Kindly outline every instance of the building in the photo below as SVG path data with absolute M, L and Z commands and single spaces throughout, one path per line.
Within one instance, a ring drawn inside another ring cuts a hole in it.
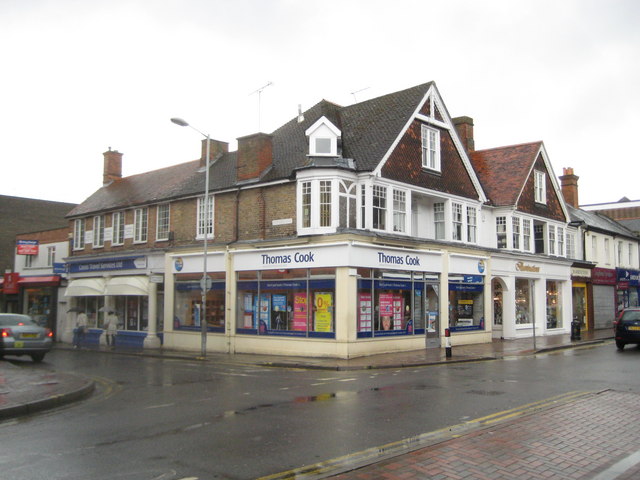
M 561 177 L 562 190 L 567 203 L 571 219 L 569 231 L 572 237 L 579 240 L 573 244 L 570 256 L 582 264 L 574 263 L 573 278 L 573 317 L 581 322 L 582 327 L 588 330 L 612 327 L 612 322 L 623 307 L 639 306 L 638 291 L 640 284 L 640 238 L 618 221 L 595 209 L 578 208 L 578 177 L 571 168 L 565 168 Z
M 640 200 L 631 201 L 627 197 L 623 197 L 617 202 L 604 203 L 598 204 L 582 205 L 579 207 L 586 211 L 594 211 L 605 215 L 621 224 L 631 231 L 636 235 L 640 235 Z
M 67 314 L 67 303 L 64 297 L 64 292 L 66 285 L 66 278 L 65 264 L 61 260 L 68 256 L 69 241 L 68 236 L 69 231 L 67 226 L 63 228 L 17 235 L 15 242 L 17 246 L 14 263 L 14 270 L 17 280 L 14 291 L 17 299 L 17 312 L 31 315 L 36 322 L 52 330 L 57 340 L 63 340 L 63 332 L 58 330 L 58 326 Z
M 197 349 L 201 339 L 201 322 L 206 322 L 209 351 L 348 357 L 386 352 L 441 347 L 446 329 L 450 330 L 452 344 L 484 343 L 499 335 L 506 338 L 563 333 L 569 330 L 571 306 L 571 261 L 565 257 L 566 208 L 542 142 L 481 152 L 473 152 L 473 122 L 469 117 L 451 118 L 435 84 L 431 82 L 346 107 L 323 100 L 273 132 L 239 137 L 237 151 L 230 153 L 227 142 L 204 140 L 201 159 L 131 177 L 121 177 L 122 154 L 105 151 L 103 187 L 69 214 L 74 245 L 68 259 L 70 282 L 66 293 L 76 307 L 88 311 L 96 338 L 101 332 L 104 311 L 115 309 L 122 323 L 119 335 L 149 347 L 160 344 L 177 349 Z M 204 199 L 205 152 L 210 150 L 210 198 Z M 200 298 L 204 264 L 210 281 L 205 309 Z M 203 248 L 205 236 L 208 243 L 206 263 Z
M 0 297 L 0 312 L 20 312 L 20 303 L 17 289 L 17 282 L 18 276 L 14 275 L 14 264 L 16 252 L 16 235 L 31 232 L 38 232 L 67 227 L 68 223 L 65 216 L 76 204 L 0 195 L 0 223 L 2 227 L 0 231 Z M 21 235 L 21 239 L 29 239 L 29 235 Z M 9 284 L 13 286 L 8 290 L 4 287 Z

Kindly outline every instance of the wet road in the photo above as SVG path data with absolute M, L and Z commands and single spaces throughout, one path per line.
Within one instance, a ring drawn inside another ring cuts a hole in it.
M 21 368 L 52 368 L 91 376 L 99 384 L 96 394 L 86 401 L 48 413 L 0 424 L 0 477 L 18 480 L 60 479 L 251 479 L 330 459 L 570 392 L 610 389 L 640 393 L 640 378 L 636 374 L 640 350 L 631 347 L 619 354 L 611 343 L 599 347 L 585 348 L 529 358 L 393 370 L 333 372 L 269 368 L 104 354 L 87 351 L 54 351 L 40 367 L 24 361 Z

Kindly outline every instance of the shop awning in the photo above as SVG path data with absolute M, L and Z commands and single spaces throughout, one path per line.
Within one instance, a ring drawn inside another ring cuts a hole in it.
M 60 276 L 56 275 L 51 276 L 37 276 L 21 277 L 17 283 L 21 286 L 35 285 L 36 284 L 41 285 L 56 286 L 60 284 Z
M 106 284 L 105 293 L 107 295 L 141 295 L 145 296 L 149 294 L 149 279 L 145 276 L 120 276 L 110 278 Z
M 70 281 L 65 292 L 65 296 L 101 296 L 105 294 L 105 280 L 102 278 L 85 278 L 83 279 L 78 279 Z

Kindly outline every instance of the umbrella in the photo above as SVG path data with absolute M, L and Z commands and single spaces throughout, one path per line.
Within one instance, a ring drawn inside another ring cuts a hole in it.
M 75 312 L 79 313 L 84 311 L 85 310 L 79 307 L 73 307 L 68 310 L 67 309 L 67 313 Z

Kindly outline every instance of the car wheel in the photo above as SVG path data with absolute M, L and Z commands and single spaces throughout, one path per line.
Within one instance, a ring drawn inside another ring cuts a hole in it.
M 43 353 L 35 353 L 30 355 L 33 361 L 37 363 L 42 362 L 45 356 L 45 354 Z
M 625 345 L 625 343 L 621 341 L 616 340 L 616 345 L 618 349 L 622 351 L 624 349 Z

